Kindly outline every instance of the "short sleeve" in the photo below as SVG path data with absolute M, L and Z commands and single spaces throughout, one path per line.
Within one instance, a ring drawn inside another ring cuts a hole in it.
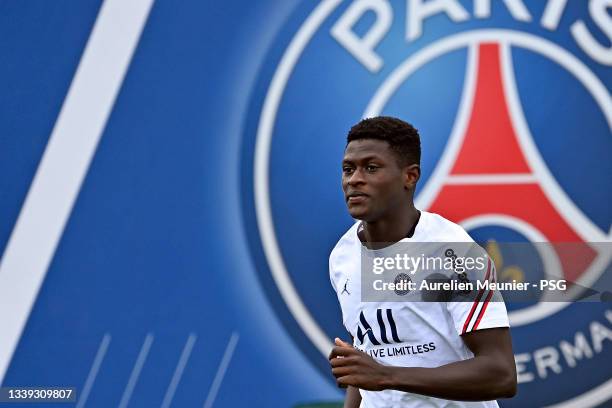
M 456 330 L 459 335 L 462 335 L 477 330 L 500 327 L 509 327 L 509 321 L 506 308 L 502 297 L 500 291 L 489 290 L 486 286 L 473 292 L 474 295 L 460 301 L 453 301 L 447 302 L 447 308 Z M 486 272 L 484 272 L 484 281 L 492 282 L 496 282 L 496 273 L 495 266 L 492 260 L 488 256 L 487 261 Z
M 331 285 L 334 291 L 337 293 L 337 290 L 334 278 L 333 267 L 333 263 L 332 259 L 333 255 L 333 251 L 331 255 L 330 253 L 329 262 L 329 276 Z

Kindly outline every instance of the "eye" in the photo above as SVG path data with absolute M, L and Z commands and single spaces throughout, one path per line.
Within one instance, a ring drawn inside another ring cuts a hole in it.
M 344 166 L 343 165 L 342 170 L 344 174 L 349 174 L 353 172 L 353 168 L 350 166 Z
M 366 171 L 370 172 L 371 173 L 375 172 L 379 167 L 375 165 L 370 164 L 365 167 Z

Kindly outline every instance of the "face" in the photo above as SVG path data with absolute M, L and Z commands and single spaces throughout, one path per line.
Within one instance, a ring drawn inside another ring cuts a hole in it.
M 374 222 L 384 216 L 392 216 L 395 211 L 407 205 L 412 198 L 412 194 L 420 173 L 418 165 L 413 165 L 404 167 L 400 166 L 395 152 L 391 150 L 387 142 L 374 139 L 363 139 L 350 142 L 346 148 L 342 165 L 343 172 L 342 183 L 345 198 L 349 212 L 353 218 L 369 222 Z

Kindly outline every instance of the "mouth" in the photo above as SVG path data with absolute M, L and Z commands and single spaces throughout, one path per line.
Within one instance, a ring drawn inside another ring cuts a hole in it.
M 361 192 L 352 192 L 346 195 L 346 199 L 347 203 L 352 204 L 356 204 L 364 202 L 364 201 L 370 197 L 366 194 Z

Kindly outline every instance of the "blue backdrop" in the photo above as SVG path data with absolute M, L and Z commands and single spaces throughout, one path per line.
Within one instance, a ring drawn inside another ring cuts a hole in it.
M 610 239 L 612 162 L 610 39 L 612 31 L 610 8 L 569 0 L 553 26 L 543 21 L 551 2 L 494 2 L 489 13 L 476 10 L 473 1 L 439 1 L 446 8 L 422 20 L 422 33 L 409 34 L 418 2 L 380 1 L 382 9 L 365 9 L 350 28 L 358 42 L 388 16 L 388 26 L 370 49 L 383 63 L 377 70 L 368 67 L 333 30 L 357 1 L 179 1 L 156 0 L 151 7 L 98 143 L 43 279 L 2 381 L 2 386 L 74 386 L 83 406 L 152 406 L 285 407 L 343 399 L 315 337 L 286 302 L 296 294 L 317 326 L 329 339 L 346 336 L 326 270 L 329 251 L 351 221 L 344 209 L 339 183 L 340 163 L 346 130 L 362 116 L 375 111 L 400 116 L 415 123 L 423 136 L 423 175 L 419 194 L 428 182 L 440 195 L 421 199 L 421 208 L 437 210 L 458 223 L 474 216 L 471 192 L 457 194 L 463 199 L 447 205 L 435 170 L 450 145 L 466 95 L 471 71 L 477 83 L 487 65 L 469 65 L 483 44 L 497 45 L 505 84 L 510 65 L 518 99 L 508 103 L 512 123 L 522 116 L 529 132 L 515 124 L 512 132 L 523 135 L 519 147 L 544 192 L 556 211 L 550 220 L 563 219 L 568 228 L 533 225 L 527 213 L 524 221 L 552 241 L 601 241 Z M 0 249 L 6 249 L 101 9 L 102 1 L 0 1 Z M 584 397 L 579 404 L 605 405 L 612 396 L 612 308 L 604 302 L 570 306 L 517 325 L 513 332 L 515 352 L 524 366 L 518 396 L 503 406 L 542 406 Z M 371 102 L 404 62 L 415 64 L 377 109 Z M 570 361 L 561 343 L 577 344 L 576 336 L 585 338 L 590 352 Z M 508 226 L 493 225 L 493 230 L 479 227 L 469 231 L 481 238 L 503 238 Z M 502 195 L 488 212 L 519 215 Z M 591 284 L 610 277 L 609 261 L 592 274 Z M 580 21 L 598 48 L 572 34 Z M 294 285 L 291 294 L 278 287 L 281 271 Z M 525 140 L 530 141 L 542 166 L 532 163 Z M 485 169 L 485 174 L 509 173 L 509 169 Z M 488 124 L 491 138 L 497 137 L 497 124 Z M 274 253 L 280 256 L 282 267 L 274 266 Z M 530 239 L 524 231 L 513 239 Z M 521 204 L 520 192 L 509 194 Z M 544 211 L 534 195 L 533 205 Z

